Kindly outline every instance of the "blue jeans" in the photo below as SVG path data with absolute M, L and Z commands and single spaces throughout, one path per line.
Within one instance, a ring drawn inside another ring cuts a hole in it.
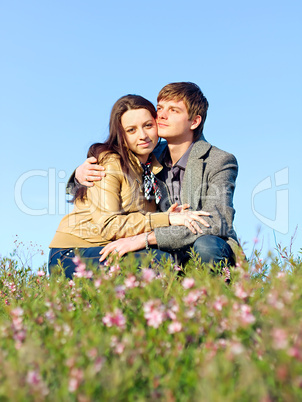
M 58 263 L 59 260 L 63 267 L 67 278 L 71 279 L 75 271 L 76 267 L 75 263 L 71 260 L 77 255 L 80 255 L 82 260 L 85 264 L 90 263 L 97 266 L 104 264 L 99 262 L 100 254 L 99 254 L 103 247 L 91 247 L 89 248 L 79 248 L 75 249 L 71 248 L 66 249 L 54 248 L 50 249 L 48 266 L 49 274 L 51 274 L 52 270 Z M 173 261 L 172 255 L 166 252 L 156 249 L 151 248 L 156 262 L 159 262 L 164 255 L 166 259 L 170 259 Z M 134 254 L 136 258 L 141 259 L 149 253 L 149 250 L 142 249 L 135 252 Z
M 214 265 L 227 261 L 227 264 L 235 265 L 234 254 L 230 246 L 221 238 L 217 236 L 211 235 L 205 235 L 199 237 L 192 246 L 185 248 L 176 253 L 178 258 L 178 263 L 183 263 L 187 262 L 190 257 L 188 253 L 189 253 L 192 247 L 195 253 L 198 253 L 200 258 L 203 263 L 210 263 Z
M 90 263 L 99 266 L 100 264 L 99 260 L 100 256 L 99 252 L 101 251 L 103 247 L 91 247 L 89 248 L 79 248 L 75 249 L 71 248 L 66 249 L 54 248 L 50 249 L 48 265 L 49 274 L 51 274 L 52 270 L 58 263 L 59 260 L 63 267 L 65 272 L 65 276 L 70 279 L 72 279 L 72 275 L 74 274 L 76 267 L 75 263 L 71 260 L 77 255 L 80 255 L 82 260 L 85 264 Z

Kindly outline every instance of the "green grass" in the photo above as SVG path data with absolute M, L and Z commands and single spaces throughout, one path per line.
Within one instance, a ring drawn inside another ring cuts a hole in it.
M 251 261 L 245 261 L 239 254 L 237 266 L 230 268 L 230 280 L 226 280 L 227 273 L 202 264 L 195 255 L 180 274 L 173 265 L 165 261 L 159 266 L 151 265 L 156 276 L 148 278 L 148 270 L 138 271 L 136 261 L 130 256 L 114 263 L 117 269 L 110 267 L 99 271 L 87 266 L 84 274 L 90 269 L 94 272 L 91 279 L 77 278 L 70 282 L 60 271 L 50 277 L 42 274 L 46 266 L 35 274 L 14 255 L 0 259 L 0 401 L 155 401 L 294 401 L 302 399 L 302 256 L 295 257 L 283 251 L 281 261 L 269 259 L 262 261 L 256 251 Z M 147 267 L 150 262 L 150 258 L 144 262 Z

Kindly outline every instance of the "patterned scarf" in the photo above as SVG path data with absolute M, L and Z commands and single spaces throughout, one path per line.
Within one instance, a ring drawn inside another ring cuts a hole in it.
M 148 162 L 147 160 L 146 164 L 142 164 L 143 170 L 143 174 L 142 179 L 143 177 L 144 194 L 145 198 L 150 201 L 151 200 L 151 196 L 154 195 L 156 204 L 160 203 L 161 197 L 161 193 L 158 185 L 157 180 L 154 174 L 150 169 L 151 165 L 151 159 L 149 156 Z

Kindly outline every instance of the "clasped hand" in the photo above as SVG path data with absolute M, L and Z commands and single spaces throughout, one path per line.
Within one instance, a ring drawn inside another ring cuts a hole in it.
M 169 213 L 169 217 L 170 225 L 177 226 L 186 226 L 190 230 L 191 230 L 193 234 L 200 233 L 204 233 L 197 222 L 201 224 L 206 227 L 210 227 L 210 226 L 205 219 L 201 218 L 201 216 L 210 216 L 210 213 L 201 210 L 199 211 L 193 211 L 189 210 L 189 204 L 178 205 L 177 202 L 170 207 L 168 211 Z

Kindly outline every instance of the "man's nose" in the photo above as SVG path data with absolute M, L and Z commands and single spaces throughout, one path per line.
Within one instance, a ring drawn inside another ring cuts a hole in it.
M 158 119 L 165 119 L 167 118 L 167 114 L 166 110 L 162 109 L 158 111 L 157 114 Z

